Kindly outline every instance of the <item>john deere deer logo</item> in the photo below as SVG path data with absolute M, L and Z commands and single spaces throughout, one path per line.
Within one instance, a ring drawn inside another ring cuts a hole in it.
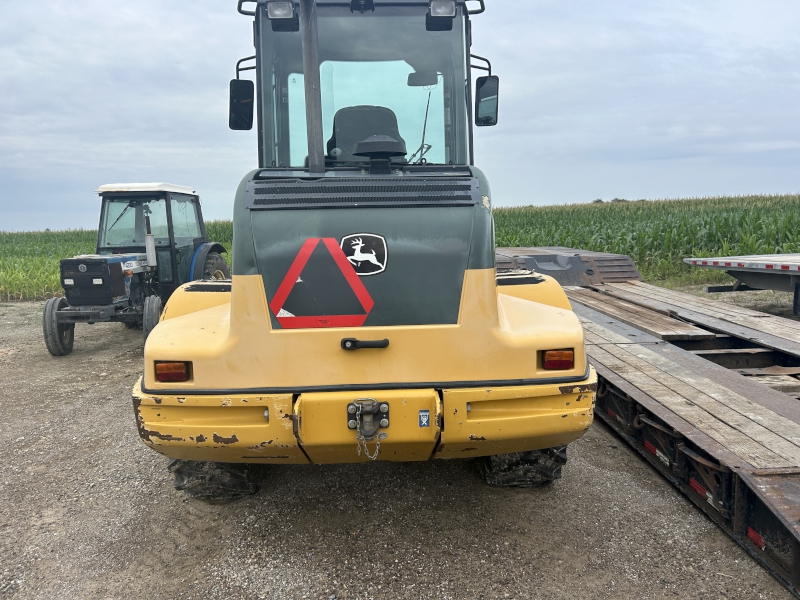
M 349 235 L 342 238 L 340 245 L 345 255 L 359 276 L 367 276 L 376 274 L 385 271 L 388 255 L 388 250 L 385 238 L 379 235 L 366 233 Z

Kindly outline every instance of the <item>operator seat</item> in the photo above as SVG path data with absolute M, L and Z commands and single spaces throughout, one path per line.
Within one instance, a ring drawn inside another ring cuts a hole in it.
M 375 135 L 386 135 L 398 141 L 405 142 L 399 133 L 396 115 L 391 109 L 379 106 L 362 105 L 342 108 L 336 112 L 333 122 L 333 135 L 327 143 L 327 158 L 338 161 L 363 161 L 364 157 L 358 157 L 353 154 L 356 144 Z M 404 161 L 404 157 L 398 157 L 397 161 Z

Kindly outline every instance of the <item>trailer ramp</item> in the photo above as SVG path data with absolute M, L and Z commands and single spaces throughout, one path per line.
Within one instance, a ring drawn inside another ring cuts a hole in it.
M 664 293 L 668 291 L 638 283 L 567 289 L 576 313 L 584 323 L 588 354 L 600 377 L 596 414 L 622 437 L 800 599 L 800 403 L 788 395 L 762 385 L 758 379 L 708 359 L 701 351 L 684 349 L 718 344 L 734 346 L 740 341 L 752 344 L 763 336 L 783 348 L 779 355 L 800 360 L 800 352 L 792 356 L 792 333 L 780 332 L 772 320 L 750 323 L 769 330 L 769 334 L 723 318 L 700 302 L 691 311 L 704 316 L 697 323 L 675 318 L 692 299 Z M 626 285 L 649 292 L 634 303 L 635 293 L 621 300 Z M 714 319 L 718 329 L 708 328 L 706 319 Z M 636 310 L 625 311 L 626 304 Z

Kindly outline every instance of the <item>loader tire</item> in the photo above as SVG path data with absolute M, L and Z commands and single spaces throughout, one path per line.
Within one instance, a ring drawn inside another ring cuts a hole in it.
M 479 460 L 478 466 L 487 483 L 494 486 L 511 487 L 533 487 L 550 483 L 562 477 L 562 467 L 567 461 L 567 446 L 561 446 L 547 449 L 484 457 Z
M 150 295 L 145 300 L 143 310 L 143 320 L 142 324 L 143 334 L 143 338 L 145 342 L 153 329 L 158 323 L 162 312 L 163 306 L 161 298 L 157 295 Z
M 46 302 L 43 314 L 43 333 L 46 346 L 51 355 L 56 356 L 62 356 L 70 354 L 73 350 L 74 338 L 74 323 L 64 324 L 58 324 L 57 311 L 69 305 L 65 298 L 60 298 L 51 298 Z
M 204 280 L 214 280 L 231 279 L 230 271 L 226 261 L 219 253 L 209 252 L 205 259 L 202 278 Z
M 231 463 L 221 463 L 206 461 L 196 461 L 177 459 L 170 459 L 168 463 L 168 469 L 174 476 L 174 488 L 182 492 L 186 498 L 198 499 L 210 502 L 222 503 L 239 499 L 246 496 L 255 494 L 260 490 L 259 481 L 261 470 L 260 465 Z

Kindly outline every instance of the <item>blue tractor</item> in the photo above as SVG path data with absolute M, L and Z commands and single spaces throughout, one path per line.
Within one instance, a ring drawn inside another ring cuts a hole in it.
M 145 339 L 159 321 L 163 305 L 178 286 L 191 281 L 206 279 L 230 279 L 229 267 L 221 255 L 227 251 L 224 247 L 208 238 L 202 215 L 199 197 L 192 188 L 163 183 L 102 185 L 97 191 L 102 201 L 96 253 L 61 260 L 60 273 L 64 296 L 47 300 L 43 315 L 43 334 L 48 351 L 55 357 L 70 354 L 73 348 L 75 323 L 121 322 L 130 328 L 141 328 Z

